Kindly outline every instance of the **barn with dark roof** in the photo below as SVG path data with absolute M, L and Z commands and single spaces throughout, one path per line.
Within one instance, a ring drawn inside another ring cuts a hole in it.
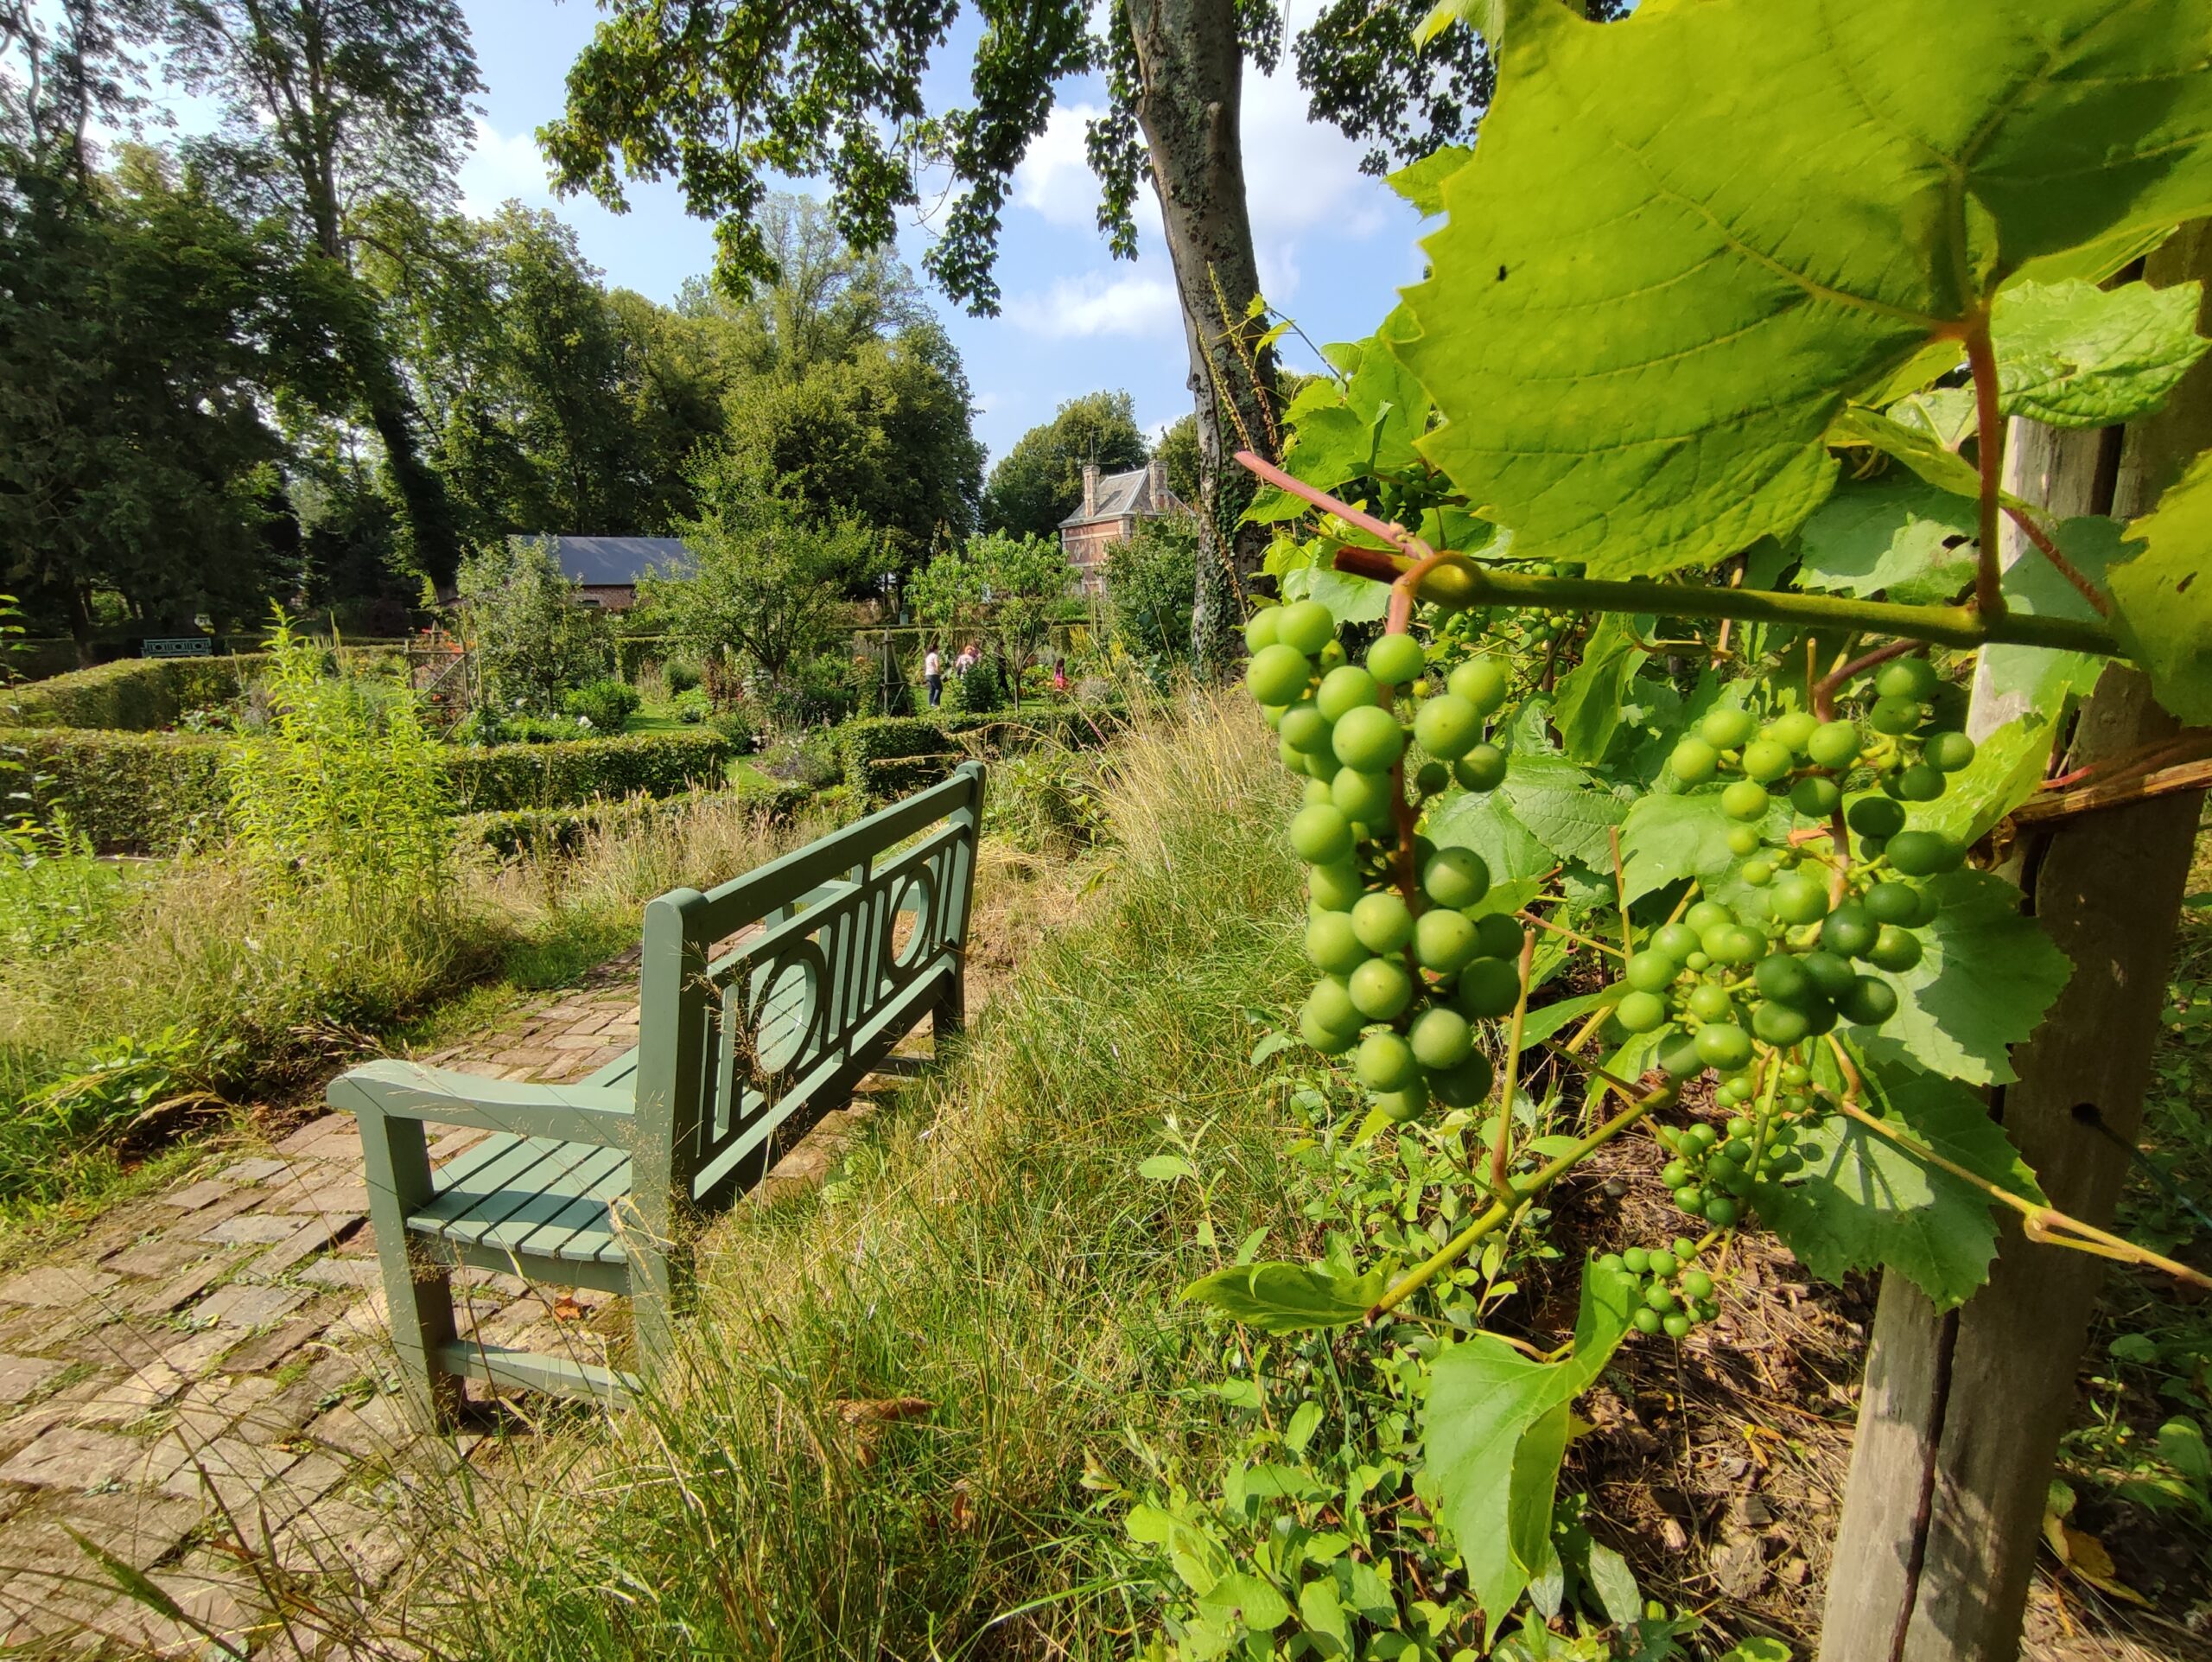
M 693 557 L 681 538 L 658 537 L 557 535 L 546 538 L 563 573 L 580 586 L 584 602 L 611 611 L 625 610 L 636 603 L 638 579 L 647 572 L 664 576 L 688 576 L 693 569 Z

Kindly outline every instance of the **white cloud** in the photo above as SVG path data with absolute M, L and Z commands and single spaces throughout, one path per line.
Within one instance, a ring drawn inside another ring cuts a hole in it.
M 547 165 L 531 134 L 524 131 L 505 137 L 480 116 L 474 121 L 473 150 L 459 170 L 458 181 L 464 211 L 477 216 L 489 215 L 511 197 L 541 202 L 550 201 Z
M 1165 279 L 1124 268 L 1116 274 L 1095 273 L 1056 279 L 1045 295 L 1029 294 L 1013 296 L 1006 304 L 1006 316 L 1018 328 L 1031 334 L 1055 339 L 1114 335 L 1173 339 L 1180 334 L 1180 314 L 1173 285 Z
M 1050 112 L 1046 131 L 1032 143 L 1014 172 L 1011 186 L 1014 201 L 1055 225 L 1087 227 L 1094 224 L 1098 199 L 1097 184 L 1084 156 L 1085 124 L 1103 112 L 1097 105 L 1056 105 Z

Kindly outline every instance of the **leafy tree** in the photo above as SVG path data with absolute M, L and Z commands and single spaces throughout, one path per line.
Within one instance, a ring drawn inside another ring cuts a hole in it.
M 1156 674 L 1173 665 L 1190 662 L 1190 612 L 1200 538 L 1192 515 L 1175 514 L 1140 521 L 1133 536 L 1109 547 L 1103 577 L 1113 635 L 1124 649 Z
M 918 618 L 958 636 L 987 633 L 1010 685 L 1047 641 L 1052 614 L 1069 591 L 1073 573 L 1056 540 L 992 532 L 973 538 L 964 548 L 940 554 L 915 574 L 908 592 Z
M 457 0 L 177 0 L 171 11 L 169 71 L 188 91 L 220 99 L 226 117 L 217 134 L 188 146 L 188 154 L 245 201 L 293 217 L 321 255 L 348 274 L 354 271 L 361 211 L 381 195 L 433 205 L 447 198 L 468 140 L 470 99 L 483 86 Z M 393 485 L 404 505 L 417 562 L 441 583 L 454 579 L 461 549 L 440 477 L 418 455 L 417 415 L 372 307 L 355 312 L 342 347 L 355 394 L 382 444 Z
M 549 538 L 500 538 L 475 551 L 462 563 L 456 584 L 465 623 L 489 697 L 502 710 L 521 706 L 538 714 L 556 711 L 565 692 L 612 672 L 613 661 L 611 629 L 604 612 L 582 603 L 575 586 L 561 570 Z
M 1084 465 L 1093 462 L 1109 473 L 1141 466 L 1149 455 L 1128 392 L 1095 392 L 1062 403 L 1052 420 L 1026 431 L 993 468 L 983 495 L 982 517 L 987 528 L 1021 536 L 1054 537 L 1060 523 L 1081 504 Z
M 648 575 L 639 586 L 649 617 L 691 655 L 708 660 L 741 657 L 775 684 L 828 646 L 839 632 L 843 590 L 881 559 L 878 536 L 853 520 L 826 527 L 815 519 L 793 483 L 766 474 L 753 458 L 725 451 L 703 457 L 693 477 L 700 514 L 681 528 L 695 563 L 689 576 Z
M 1194 506 L 1200 502 L 1200 453 L 1195 416 L 1185 415 L 1166 428 L 1155 447 L 1155 455 L 1164 463 L 1168 488 L 1185 504 Z M 1287 399 L 1294 396 L 1290 385 L 1295 378 L 1291 371 L 1279 371 L 1281 395 Z

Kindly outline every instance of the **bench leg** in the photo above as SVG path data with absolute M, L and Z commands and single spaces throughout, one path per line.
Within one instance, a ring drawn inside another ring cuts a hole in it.
M 956 965 L 948 979 L 931 1015 L 932 1045 L 938 1060 L 942 1060 L 947 1055 L 949 1044 L 964 1031 L 965 1021 L 964 972 Z
M 416 1414 L 437 1431 L 452 1430 L 462 1400 L 459 1380 L 439 1366 L 439 1348 L 456 1337 L 448 1267 L 433 1258 L 427 1244 L 409 1236 L 405 1218 L 430 1197 L 431 1181 L 424 1128 L 420 1121 L 386 1118 L 382 1114 L 363 1113 L 360 1121 L 371 1221 L 375 1232 L 391 1329 L 404 1389 Z

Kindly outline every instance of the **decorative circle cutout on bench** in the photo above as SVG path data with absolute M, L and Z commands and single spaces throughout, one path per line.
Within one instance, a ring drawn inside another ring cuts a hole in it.
M 755 970 L 751 980 L 751 1022 L 753 1031 L 755 1067 L 761 1075 L 773 1075 L 787 1070 L 807 1048 L 819 1017 L 824 973 L 819 946 L 810 938 L 792 942 L 777 959 Z
M 906 876 L 899 886 L 887 923 L 884 941 L 887 971 L 912 969 L 937 950 L 938 876 L 933 863 L 922 866 Z M 900 944 L 901 925 L 905 925 L 906 939 Z

